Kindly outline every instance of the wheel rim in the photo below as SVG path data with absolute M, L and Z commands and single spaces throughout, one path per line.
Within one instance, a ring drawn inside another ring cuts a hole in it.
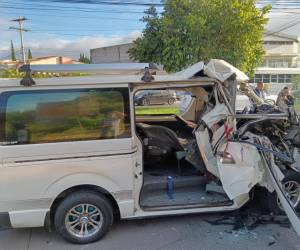
M 88 204 L 84 203 L 86 204 L 79 204 L 71 208 L 67 213 L 65 219 L 65 225 L 68 232 L 74 236 L 81 238 L 85 238 L 90 237 L 98 233 L 100 230 L 103 224 L 103 215 L 100 209 L 92 204 Z
M 300 202 L 300 185 L 298 182 L 294 181 L 286 181 L 283 185 L 283 187 L 285 194 L 291 202 L 291 203 L 295 209 L 296 209 Z M 278 207 L 282 210 L 284 210 L 278 197 L 277 198 Z

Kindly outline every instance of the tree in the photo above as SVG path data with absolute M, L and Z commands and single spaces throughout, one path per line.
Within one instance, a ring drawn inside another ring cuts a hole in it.
M 13 42 L 11 39 L 11 59 L 12 61 L 16 61 L 15 51 L 14 48 Z
M 158 31 L 147 32 L 150 24 L 151 28 L 154 24 L 148 21 L 142 37 L 137 39 L 134 43 L 133 49 L 129 52 L 133 59 L 143 61 L 143 53 L 136 53 L 147 49 L 144 45 L 156 35 L 159 39 L 160 48 L 156 50 L 150 50 L 154 59 L 156 59 L 151 61 L 161 63 L 167 71 L 178 71 L 194 63 L 202 60 L 206 62 L 212 58 L 217 58 L 225 60 L 252 76 L 255 67 L 261 63 L 264 54 L 263 43 L 263 37 L 264 27 L 267 22 L 266 14 L 270 11 L 270 5 L 258 10 L 255 5 L 255 0 L 190 0 L 166 0 L 164 11 L 161 17 L 157 17 Z
M 300 97 L 300 76 L 298 75 L 294 75 L 292 78 L 292 91 L 294 96 L 296 97 L 297 101 L 299 101 Z
M 91 63 L 89 58 L 85 56 L 85 54 L 84 53 L 80 53 L 79 62 L 87 64 L 90 64 Z
M 32 59 L 33 58 L 32 55 L 31 51 L 32 50 L 28 49 L 28 59 Z
M 145 16 L 140 20 L 146 24 L 146 26 L 142 33 L 142 37 L 136 39 L 133 43 L 133 47 L 130 48 L 128 52 L 131 59 L 142 62 L 146 62 L 161 63 L 162 61 L 163 43 L 161 31 L 162 29 L 162 18 L 159 16 L 155 7 L 151 6 L 148 10 L 145 11 Z

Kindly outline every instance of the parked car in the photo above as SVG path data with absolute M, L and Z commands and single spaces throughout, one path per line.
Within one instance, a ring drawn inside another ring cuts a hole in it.
M 157 76 L 150 82 L 142 80 L 141 76 L 73 77 L 32 80 L 26 67 L 27 73 L 22 81 L 14 80 L 0 81 L 0 223 L 2 227 L 54 227 L 61 236 L 70 242 L 84 244 L 99 240 L 107 233 L 116 218 L 129 219 L 183 214 L 232 211 L 240 208 L 257 195 L 258 189 L 267 194 L 267 198 L 262 200 L 266 208 L 279 213 L 285 212 L 299 235 L 300 223 L 296 213 L 299 208 L 300 189 L 298 152 L 297 131 L 291 136 L 288 115 L 281 113 L 236 113 L 234 100 L 238 84 L 249 79 L 243 73 L 222 60 L 213 60 L 206 65 L 200 62 L 184 71 L 173 75 Z M 185 91 L 191 94 L 191 101 L 183 115 L 135 115 L 134 94 L 144 90 Z M 57 70 L 57 66 L 31 66 L 31 72 L 39 71 L 44 72 Z M 64 66 L 64 70 L 79 70 L 77 65 Z M 88 71 L 89 65 L 84 65 L 84 72 Z
M 159 104 L 164 104 L 173 105 L 177 100 L 176 92 L 173 90 L 147 90 L 145 91 L 141 91 L 135 95 L 134 100 L 136 105 L 140 105 L 145 106 Z

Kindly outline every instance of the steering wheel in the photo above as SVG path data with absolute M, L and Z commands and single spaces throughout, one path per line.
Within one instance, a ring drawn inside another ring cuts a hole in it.
M 277 103 L 272 99 L 266 99 L 265 101 L 266 103 L 271 105 L 275 105 Z

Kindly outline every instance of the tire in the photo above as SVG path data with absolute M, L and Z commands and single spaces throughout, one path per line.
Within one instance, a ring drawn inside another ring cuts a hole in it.
M 55 212 L 54 223 L 56 231 L 66 240 L 72 243 L 81 244 L 86 244 L 100 240 L 109 230 L 113 222 L 113 209 L 110 202 L 102 195 L 96 192 L 90 191 L 79 191 L 68 196 L 60 203 Z
M 147 106 L 150 105 L 150 101 L 148 99 L 144 98 L 143 100 L 142 98 L 142 104 L 143 106 Z
M 168 101 L 169 106 L 170 105 L 173 105 L 175 103 L 175 99 L 174 98 L 170 98 Z
M 293 195 L 293 199 L 292 201 L 294 205 L 294 209 L 297 211 L 300 211 L 300 173 L 290 170 L 289 170 L 284 173 L 285 177 L 282 182 L 287 191 L 290 189 L 290 191 L 294 191 L 295 195 Z M 273 194 L 268 192 L 267 197 L 267 205 L 269 212 L 271 212 L 276 215 L 284 214 L 285 213 L 282 207 L 281 206 L 276 192 L 274 190 Z

